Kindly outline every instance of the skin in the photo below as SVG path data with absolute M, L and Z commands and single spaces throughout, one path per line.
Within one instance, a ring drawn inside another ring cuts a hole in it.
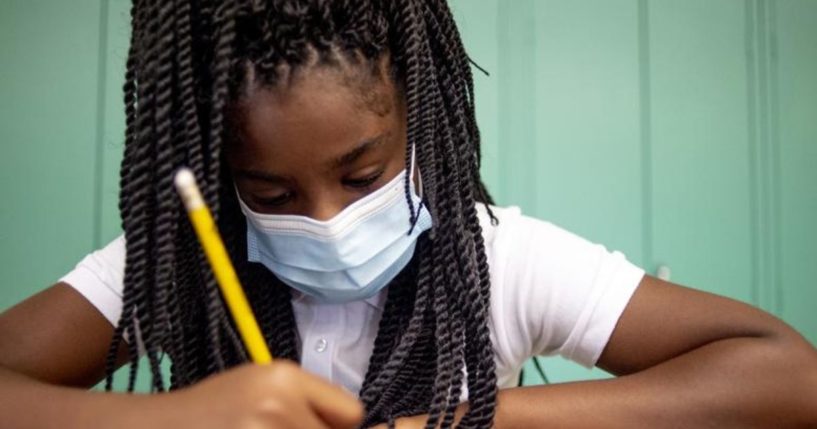
M 287 74 L 277 88 L 255 88 L 251 85 L 233 113 L 237 136 L 227 150 L 227 157 L 236 186 L 243 201 L 255 212 L 277 214 L 296 214 L 319 220 L 328 220 L 352 203 L 388 182 L 405 168 L 406 126 L 404 102 L 388 76 L 388 63 L 383 61 L 374 76 L 356 67 L 343 64 L 340 69 L 317 66 Z M 360 89 L 359 81 L 369 81 L 364 89 Z
M 621 377 L 615 379 L 509 389 L 499 392 L 496 422 L 498 428 L 552 427 L 567 428 L 759 428 L 814 427 L 817 423 L 817 351 L 785 323 L 748 305 L 645 276 L 625 310 L 597 365 Z M 148 396 L 93 393 L 82 390 L 101 380 L 113 326 L 87 301 L 69 285 L 57 284 L 0 314 L 0 416 L 8 427 L 126 427 L 197 427 L 298 428 L 354 427 L 363 414 L 359 403 L 344 392 L 284 361 L 265 367 L 245 365 L 173 393 Z M 325 221 L 390 179 L 404 168 L 405 111 L 399 91 L 383 73 L 368 84 L 365 98 L 353 83 L 360 74 L 348 68 L 334 69 L 311 67 L 289 77 L 287 85 L 273 88 L 248 88 L 242 102 L 235 106 L 236 138 L 226 152 L 241 197 L 256 212 L 298 214 Z M 399 419 L 399 428 L 424 427 L 425 415 Z

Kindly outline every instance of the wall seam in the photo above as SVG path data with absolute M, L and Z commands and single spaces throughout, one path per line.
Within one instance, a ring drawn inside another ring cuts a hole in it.
M 771 207 L 770 215 L 771 239 L 771 258 L 770 262 L 774 304 L 774 311 L 779 317 L 784 313 L 784 300 L 781 269 L 783 258 L 783 253 L 781 227 L 782 212 L 781 163 L 781 146 L 779 134 L 779 106 L 777 28 L 776 0 L 769 0 L 767 19 L 769 54 L 768 61 L 769 71 L 768 78 L 770 119 L 769 144 L 771 153 L 770 162 L 770 198 L 769 203 Z
M 498 67 L 497 75 L 499 87 L 497 98 L 499 106 L 498 119 L 498 137 L 505 150 L 498 152 L 499 203 L 517 205 L 530 214 L 544 216 L 544 211 L 539 205 L 539 199 L 536 192 L 523 193 L 521 184 L 535 183 L 537 177 L 533 167 L 539 154 L 539 146 L 546 144 L 543 140 L 524 147 L 527 152 L 522 152 L 523 143 L 520 138 L 531 140 L 536 138 L 536 106 L 533 98 L 527 96 L 530 89 L 521 94 L 518 82 L 528 82 L 536 89 L 536 66 L 534 58 L 527 55 L 517 55 L 515 49 L 505 49 L 516 44 L 530 46 L 531 52 L 535 50 L 534 37 L 534 4 L 532 0 L 527 0 L 511 6 L 501 2 L 497 15 L 498 23 L 497 28 L 499 53 L 497 57 Z
M 746 0 L 744 4 L 745 10 L 745 44 L 748 106 L 747 111 L 748 150 L 750 187 L 749 192 L 750 227 L 749 234 L 751 250 L 751 274 L 750 295 L 752 303 L 756 306 L 760 306 L 761 253 L 760 248 L 760 207 L 758 165 L 759 161 L 758 152 L 757 118 L 758 114 L 756 86 L 757 82 L 756 57 L 756 48 L 755 39 L 756 35 L 755 18 L 755 0 Z
M 93 245 L 95 249 L 101 248 L 102 222 L 103 170 L 105 126 L 106 92 L 107 58 L 108 42 L 107 25 L 109 5 L 109 0 L 100 0 L 98 29 L 99 33 L 97 75 L 96 123 L 95 138 L 95 150 L 93 196 Z
M 767 2 L 763 0 L 757 0 L 756 7 L 756 21 L 758 30 L 756 35 L 757 51 L 756 66 L 758 71 L 756 83 L 758 87 L 758 116 L 757 124 L 759 137 L 758 142 L 759 227 L 760 241 L 761 272 L 760 285 L 761 296 L 760 307 L 768 311 L 772 311 L 774 307 L 774 297 L 770 262 L 772 258 L 770 222 L 771 217 L 770 198 L 769 128 L 770 120 L 769 116 L 768 53 Z
M 508 69 L 506 63 L 508 60 L 508 55 L 507 50 L 502 48 L 508 45 L 509 35 L 509 29 L 507 11 L 502 2 L 498 2 L 496 17 L 497 22 L 496 26 L 497 30 L 497 71 L 496 75 L 497 83 L 497 103 L 499 107 L 497 110 L 497 137 L 500 143 L 509 143 L 506 138 L 508 134 L 506 120 L 507 116 L 506 111 L 505 101 L 507 97 L 503 83 L 506 81 L 505 76 Z M 500 201 L 506 201 L 507 190 L 509 186 L 505 167 L 507 161 L 508 151 L 497 151 L 496 169 L 497 177 L 496 182 Z
M 651 83 L 649 29 L 649 9 L 647 0 L 638 0 L 638 38 L 639 80 L 640 134 L 642 188 L 642 204 L 643 228 L 642 237 L 643 265 L 648 272 L 654 271 L 653 238 L 653 186 L 652 163 L 652 143 L 651 134 L 652 130 L 651 115 Z

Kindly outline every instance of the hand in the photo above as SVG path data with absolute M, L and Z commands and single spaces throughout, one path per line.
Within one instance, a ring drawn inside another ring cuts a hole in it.
M 297 365 L 287 361 L 280 360 L 268 365 L 244 365 L 209 378 L 189 388 L 158 396 L 148 412 L 158 424 L 150 426 L 173 428 L 188 427 L 221 429 L 225 428 L 244 429 L 273 429 L 296 428 L 310 429 L 337 428 L 356 428 L 363 416 L 363 408 L 357 399 L 340 388 L 302 370 Z

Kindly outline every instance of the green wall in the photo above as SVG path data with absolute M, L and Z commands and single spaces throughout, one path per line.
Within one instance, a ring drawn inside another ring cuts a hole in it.
M 456 0 L 452 2 L 466 45 L 474 60 L 490 72 L 490 77 L 476 72 L 478 117 L 484 137 L 484 175 L 499 203 L 520 205 L 526 213 L 551 221 L 625 254 L 652 273 L 667 266 L 674 281 L 744 300 L 779 315 L 817 344 L 817 319 L 811 310 L 817 300 L 817 226 L 817 93 L 817 2 L 810 0 Z M 0 225 L 0 267 L 8 284 L 0 289 L 0 311 L 56 281 L 87 253 L 118 235 L 117 178 L 124 122 L 120 90 L 127 46 L 129 1 L 123 0 L 0 0 Z M 588 371 L 553 357 L 543 361 L 552 381 L 605 376 L 601 371 Z M 538 382 L 529 370 L 527 382 Z
M 528 213 L 551 221 L 620 251 L 655 275 L 659 267 L 669 268 L 671 280 L 753 303 L 785 319 L 817 344 L 817 318 L 813 310 L 817 295 L 817 167 L 817 3 L 812 0 L 566 0 L 460 1 L 453 2 L 465 41 L 475 61 L 489 70 L 491 77 L 478 75 L 478 118 L 485 135 L 485 176 L 501 204 L 518 204 Z M 590 371 L 552 357 L 543 363 L 552 381 L 605 376 L 601 371 Z M 529 369 L 527 382 L 538 382 Z

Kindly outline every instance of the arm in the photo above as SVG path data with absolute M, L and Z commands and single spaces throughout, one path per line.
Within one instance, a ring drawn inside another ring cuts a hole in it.
M 283 360 L 269 365 L 244 365 L 210 378 L 192 387 L 158 395 L 137 395 L 85 391 L 104 377 L 104 363 L 114 328 L 95 307 L 69 285 L 57 284 L 0 314 L 0 427 L 25 428 L 59 427 L 68 429 L 75 428 L 113 427 L 126 429 L 195 427 L 200 428 L 354 428 L 362 418 L 362 407 L 356 399 L 341 389 L 303 371 L 296 365 Z M 125 363 L 126 349 L 119 349 L 118 365 Z
M 597 365 L 621 377 L 613 379 L 507 389 L 499 392 L 496 420 L 496 428 L 556 427 L 561 428 L 788 428 L 815 427 L 817 423 L 817 351 L 795 331 L 779 320 L 750 306 L 725 298 L 685 288 L 646 275 L 621 317 Z M 405 420 L 403 428 L 424 423 L 423 416 Z
M 531 388 L 502 392 L 497 427 L 533 427 L 529 423 L 546 421 L 562 428 L 581 427 L 675 427 L 762 428 L 813 427 L 817 422 L 817 352 L 799 334 L 777 319 L 745 304 L 668 283 L 646 276 L 628 305 L 599 361 L 598 366 L 622 377 L 610 380 Z
M 132 399 L 117 395 L 84 392 L 104 377 L 104 364 L 113 329 L 109 322 L 83 297 L 67 284 L 57 284 L 0 314 L 0 412 L 4 427 L 90 427 L 92 419 L 103 417 L 97 411 L 123 412 L 123 406 L 130 405 Z M 119 354 L 118 366 L 126 361 L 126 350 L 122 347 Z

